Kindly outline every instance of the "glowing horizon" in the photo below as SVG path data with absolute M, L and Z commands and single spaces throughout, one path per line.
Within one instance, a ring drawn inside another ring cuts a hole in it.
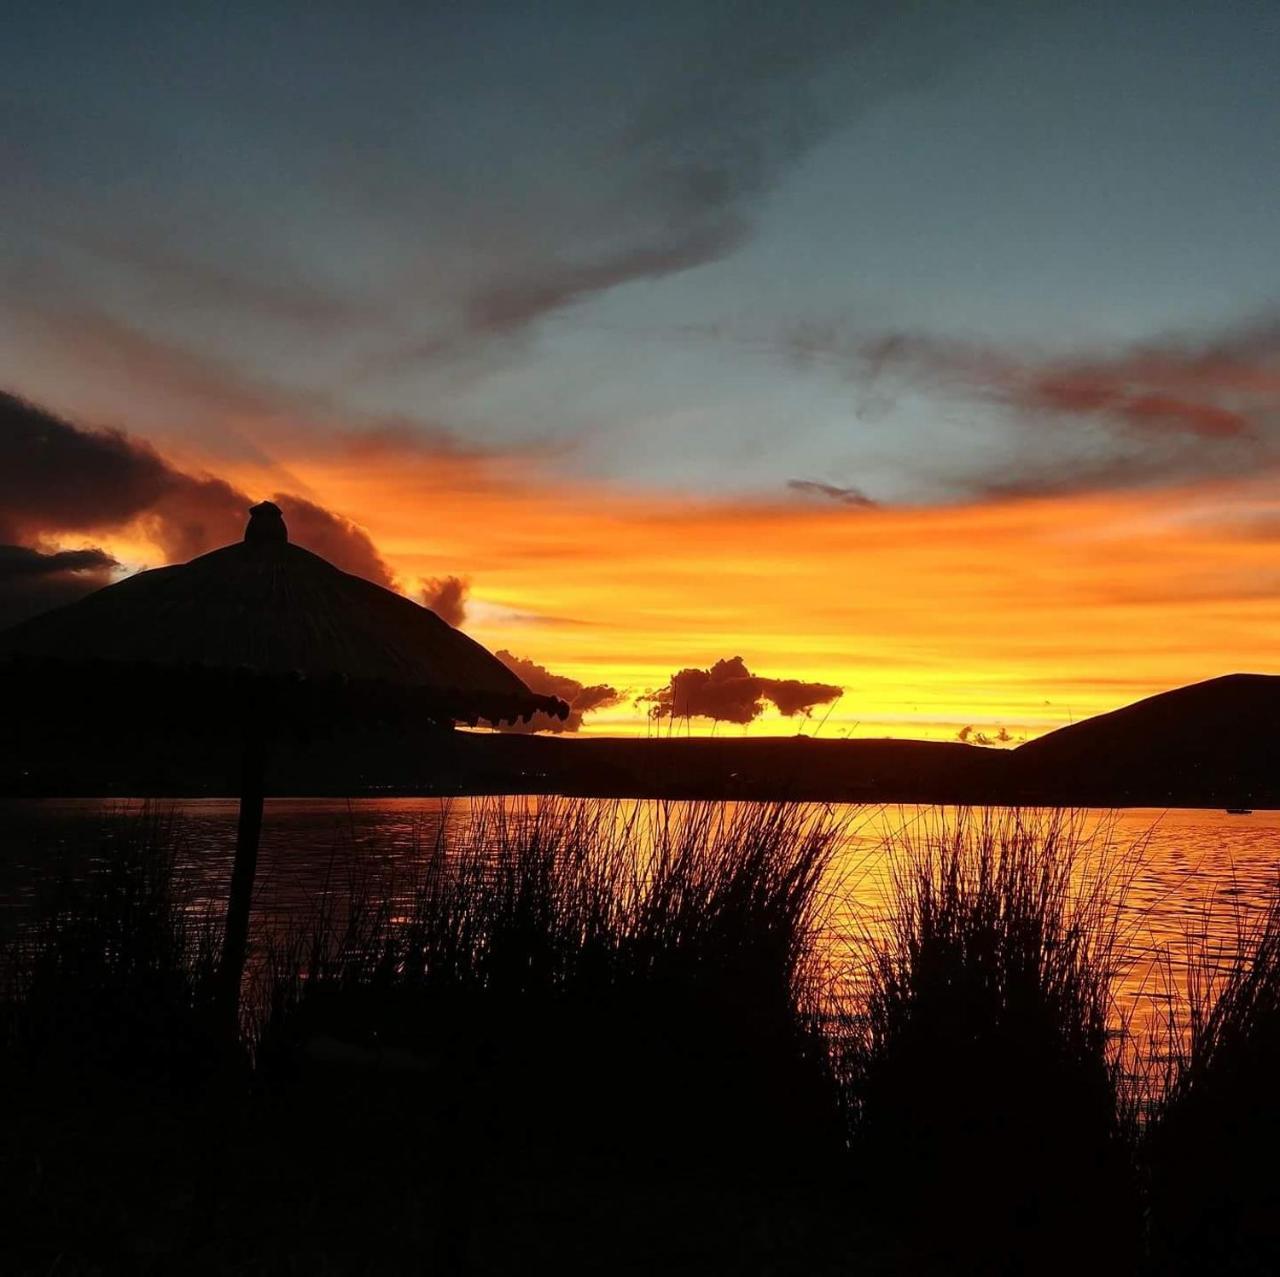
M 872 6 L 820 2 L 809 6 L 573 6 L 562 23 L 531 6 L 402 6 L 380 23 L 342 7 L 270 16 L 225 5 L 203 22 L 75 22 L 42 10 L 14 27 L 6 99 L 14 135 L 0 256 L 0 388 L 66 418 L 55 449 L 38 414 L 0 436 L 0 620 L 99 583 L 115 568 L 186 558 L 229 538 L 250 496 L 293 499 L 295 539 L 416 598 L 424 579 L 469 580 L 468 631 L 485 644 L 625 699 L 586 716 L 587 733 L 648 731 L 642 696 L 681 670 L 740 656 L 755 676 L 844 686 L 823 735 L 1033 735 L 1165 689 L 1235 670 L 1275 670 L 1279 644 L 1280 321 L 1275 217 L 1280 151 L 1253 143 L 1280 106 L 1280 29 L 1262 7 L 1224 20 L 1214 6 Z M 816 731 L 814 721 L 765 713 L 750 732 Z
M 366 529 L 407 597 L 419 597 L 423 580 L 457 572 L 471 584 L 464 629 L 492 650 L 504 648 L 585 684 L 608 683 L 624 695 L 621 703 L 586 715 L 585 734 L 793 734 L 954 739 L 965 726 L 993 738 L 1003 728 L 1015 742 L 1172 687 L 1239 670 L 1280 670 L 1280 600 L 1259 585 L 1271 568 L 1280 501 L 1262 480 L 912 508 L 850 510 L 769 499 L 710 500 L 555 477 L 549 463 L 488 457 L 451 458 L 388 446 L 360 456 L 301 456 L 224 472 L 248 492 L 269 493 L 287 479 Z M 741 655 L 754 673 L 839 684 L 845 692 L 835 706 L 788 718 L 770 708 L 747 728 L 701 719 L 654 725 L 637 698 L 667 683 L 675 670 Z M 161 561 L 140 528 L 96 540 L 127 564 Z

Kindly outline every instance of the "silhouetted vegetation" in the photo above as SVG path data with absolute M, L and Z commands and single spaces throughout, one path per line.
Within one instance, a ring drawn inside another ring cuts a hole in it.
M 19 1271 L 134 1271 L 154 1251 L 220 1271 L 509 1271 L 514 1255 L 533 1268 L 654 1271 L 673 1257 L 701 1271 L 808 1262 L 831 1243 L 823 1197 L 843 1139 L 837 1098 L 818 1028 L 802 1013 L 823 879 L 838 831 L 829 815 L 796 807 L 698 807 L 641 812 L 614 805 L 544 803 L 528 809 L 489 806 L 424 849 L 415 883 L 368 882 L 330 892 L 320 914 L 252 976 L 247 999 L 260 1010 L 251 1074 L 212 1054 L 213 1081 L 181 1104 L 127 1083 L 128 1060 L 145 1069 L 152 1036 L 87 1018 L 80 1031 L 123 1045 L 92 1101 L 43 1074 L 30 1053 L 8 1052 L 9 1095 L 22 1095 L 14 1163 L 30 1226 L 15 1233 Z M 196 987 L 206 964 L 201 950 L 145 938 L 155 927 L 133 928 L 130 893 L 103 895 L 121 906 L 104 946 L 113 970 L 154 969 L 166 989 Z M 161 847 L 149 842 L 128 860 L 154 917 L 175 920 Z M 13 1024 L 32 1019 L 35 983 L 18 981 L 9 1007 Z M 66 967 L 71 984 L 84 971 L 86 997 L 97 984 L 88 961 Z
M 389 1060 L 438 1072 L 472 1113 L 467 1135 L 500 1140 L 506 1156 L 525 1146 L 678 1168 L 694 1161 L 759 1175 L 778 1163 L 836 1154 L 835 1096 L 822 1037 L 800 1012 L 814 953 L 816 910 L 838 831 L 830 817 L 795 806 L 647 808 L 546 802 L 525 808 L 481 807 L 461 831 L 451 822 L 421 855 L 421 875 L 399 895 L 356 891 L 344 916 L 327 913 L 278 969 L 259 1053 L 262 1070 L 273 1076 L 343 1045 L 342 1059 Z
M 566 802 L 474 805 L 418 849 L 414 880 L 332 880 L 307 923 L 256 961 L 247 989 L 249 1034 L 237 1053 L 208 1030 L 217 943 L 182 876 L 181 828 L 154 811 L 105 822 L 75 874 L 36 905 L 4 969 L 7 1198 L 21 1207 L 5 1242 L 5 1270 L 30 1273 L 551 1271 L 823 1272 L 1269 1271 L 1274 1262 L 1276 1177 L 1266 1160 L 1280 1129 L 1272 1083 L 1280 1050 L 1280 904 L 1226 960 L 1202 948 L 1191 981 L 1191 1020 L 1144 1131 L 1111 998 L 1123 948 L 1118 911 L 1130 865 L 1086 843 L 1082 823 L 1067 815 L 965 815 L 884 849 L 889 889 L 856 959 L 836 961 L 828 932 L 847 904 L 832 860 L 843 831 L 823 810 L 783 805 L 632 806 Z
M 171 813 L 146 805 L 138 813 L 120 813 L 102 820 L 78 848 L 61 850 L 67 863 L 36 903 L 33 922 L 15 940 L 5 972 L 7 1046 L 43 1069 L 74 1070 L 87 1086 L 105 1075 L 147 1084 L 184 1084 L 205 1071 L 213 1048 L 208 1017 L 218 940 L 210 917 L 188 911 L 180 862 L 181 834 Z
M 1280 1137 L 1280 897 L 1278 892 L 1264 913 L 1251 924 L 1240 923 L 1235 946 L 1214 944 L 1207 924 L 1188 944 L 1184 1000 L 1185 1022 L 1175 1015 L 1170 1035 L 1171 1065 L 1167 1090 L 1159 1100 L 1148 1133 L 1153 1243 L 1162 1272 L 1248 1274 L 1280 1271 L 1280 1179 L 1275 1160 Z
M 1009 1272 L 1132 1269 L 1136 1256 L 1138 1209 L 1119 1051 L 1111 1033 L 1111 989 L 1117 962 L 1118 878 L 1105 864 L 1086 865 L 1081 823 L 1063 812 L 1040 816 L 1015 811 L 962 816 L 916 837 L 902 837 L 888 848 L 890 871 L 888 918 L 869 938 L 867 985 L 845 1054 L 858 1158 L 881 1212 L 908 1235 L 932 1238 L 932 1260 L 952 1269 Z

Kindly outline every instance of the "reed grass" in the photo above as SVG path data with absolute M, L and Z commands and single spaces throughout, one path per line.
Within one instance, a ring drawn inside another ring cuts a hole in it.
M 837 871 L 846 828 L 826 809 L 781 804 L 633 804 L 549 800 L 478 803 L 450 815 L 416 850 L 412 879 L 332 874 L 313 919 L 273 951 L 259 975 L 254 1074 L 235 1070 L 216 1103 L 158 1109 L 144 1097 L 158 1087 L 173 1093 L 219 1064 L 205 1027 L 218 947 L 209 924 L 189 909 L 181 825 L 156 807 L 95 826 L 91 863 L 45 896 L 5 968 L 6 1076 L 29 1097 L 44 1074 L 130 1080 L 141 1112 L 174 1124 L 157 1145 L 170 1160 L 230 1122 L 241 1151 L 218 1154 L 210 1201 L 237 1201 L 238 1156 L 258 1166 L 244 1201 L 273 1192 L 267 1149 L 287 1143 L 297 1211 L 373 1220 L 446 1272 L 485 1231 L 485 1204 L 545 1179 L 582 1195 L 696 1181 L 736 1200 L 822 1200 L 841 1183 L 856 1244 L 896 1270 L 928 1272 L 1280 1272 L 1280 1176 L 1272 1169 L 1280 1130 L 1280 899 L 1226 946 L 1209 944 L 1210 924 L 1189 945 L 1185 1023 L 1166 1025 L 1168 1067 L 1140 1130 L 1134 1054 L 1112 996 L 1131 948 L 1123 902 L 1135 861 L 1073 812 L 963 812 L 889 841 L 884 910 L 866 923 L 857 970 L 846 970 L 828 934 L 846 901 Z M 130 1126 L 128 1112 L 80 1100 L 60 1131 L 44 1136 L 53 1118 L 26 1119 L 26 1145 L 61 1157 L 68 1202 L 100 1191 L 78 1177 L 82 1146 L 103 1160 Z M 840 1223 L 811 1211 L 797 1253 L 831 1256 Z M 42 1169 L 42 1238 L 65 1211 Z M 128 1173 L 151 1194 L 160 1183 L 145 1147 Z M 47 1114 L 66 1111 L 64 1081 L 44 1086 Z M 111 1213 L 79 1206 L 85 1238 Z M 271 1207 L 254 1227 L 271 1233 Z
M 53 877 L 11 947 L 3 978 L 7 1047 L 16 1054 L 50 1067 L 73 1069 L 88 1079 L 127 1076 L 138 1084 L 180 1083 L 205 1072 L 212 1055 L 207 1015 L 217 954 L 216 929 L 209 918 L 189 911 L 182 862 L 182 827 L 170 811 L 148 804 L 135 811 L 119 811 L 102 816 L 87 838 L 88 861 Z
M 1280 1271 L 1280 1173 L 1275 1166 L 1280 1137 L 1280 885 L 1266 907 L 1251 919 L 1236 913 L 1234 941 L 1215 941 L 1215 905 L 1208 905 L 1198 930 L 1188 936 L 1182 998 L 1170 998 L 1169 1073 L 1163 1096 L 1159 1096 L 1145 1137 L 1151 1211 L 1151 1248 L 1159 1271 L 1174 1273 L 1205 1272 L 1236 1274 Z
M 277 966 L 259 1053 L 270 1069 L 287 1069 L 342 1044 L 376 1059 L 435 1068 L 488 1132 L 507 1141 L 617 1157 L 767 1163 L 779 1149 L 835 1143 L 837 1109 L 823 1042 L 801 1011 L 816 941 L 821 882 L 838 843 L 838 823 L 825 811 L 791 805 L 639 805 L 546 801 L 521 805 L 483 804 L 444 826 L 433 844 L 421 849 L 416 882 L 357 888 L 344 905 L 321 916 Z
M 887 915 L 866 936 L 867 970 L 860 1015 L 846 1021 L 848 1037 L 841 1048 L 855 1145 L 888 1218 L 911 1235 L 931 1235 L 944 1262 L 996 1271 L 1117 1271 L 1137 1257 L 1138 1215 L 1132 1160 L 1132 1125 L 1124 1092 L 1124 1053 L 1113 1034 L 1112 988 L 1121 962 L 1120 906 L 1127 875 L 1089 834 L 1082 817 L 1064 812 L 966 812 L 890 842 Z

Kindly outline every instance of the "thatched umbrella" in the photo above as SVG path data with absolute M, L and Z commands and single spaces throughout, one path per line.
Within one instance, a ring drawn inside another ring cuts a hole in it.
M 244 540 L 179 565 L 146 571 L 0 633 L 0 687 L 10 711 L 75 722 L 142 723 L 155 732 L 174 726 L 235 735 L 243 753 L 236 853 L 226 918 L 221 981 L 227 1011 L 234 1019 L 246 950 L 249 914 L 262 817 L 268 743 L 284 733 L 339 724 L 386 721 L 491 722 L 528 718 L 540 710 L 564 718 L 564 702 L 534 693 L 487 650 L 428 610 L 290 543 L 280 509 L 269 501 L 252 508 Z

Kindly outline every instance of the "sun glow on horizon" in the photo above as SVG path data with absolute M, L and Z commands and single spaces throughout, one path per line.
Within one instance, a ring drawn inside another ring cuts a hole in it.
M 421 598 L 421 581 L 454 573 L 470 583 L 470 611 L 463 628 L 492 650 L 506 649 L 588 685 L 606 683 L 621 694 L 617 703 L 586 716 L 586 734 L 763 734 L 954 739 L 965 726 L 993 741 L 1003 729 L 1014 742 L 1171 687 L 1238 670 L 1280 670 L 1280 593 L 1275 540 L 1280 501 L 1261 481 L 916 508 L 850 509 L 774 500 L 716 501 L 554 478 L 527 463 L 384 448 L 353 463 L 337 455 L 290 456 L 271 468 L 247 467 L 228 475 L 248 492 L 271 492 L 282 475 L 366 528 L 407 596 Z M 835 706 L 788 718 L 770 708 L 748 727 L 705 720 L 652 722 L 642 697 L 667 683 L 674 672 L 738 655 L 759 675 L 838 684 L 845 692 Z M 125 564 L 160 562 L 141 527 L 102 542 Z

